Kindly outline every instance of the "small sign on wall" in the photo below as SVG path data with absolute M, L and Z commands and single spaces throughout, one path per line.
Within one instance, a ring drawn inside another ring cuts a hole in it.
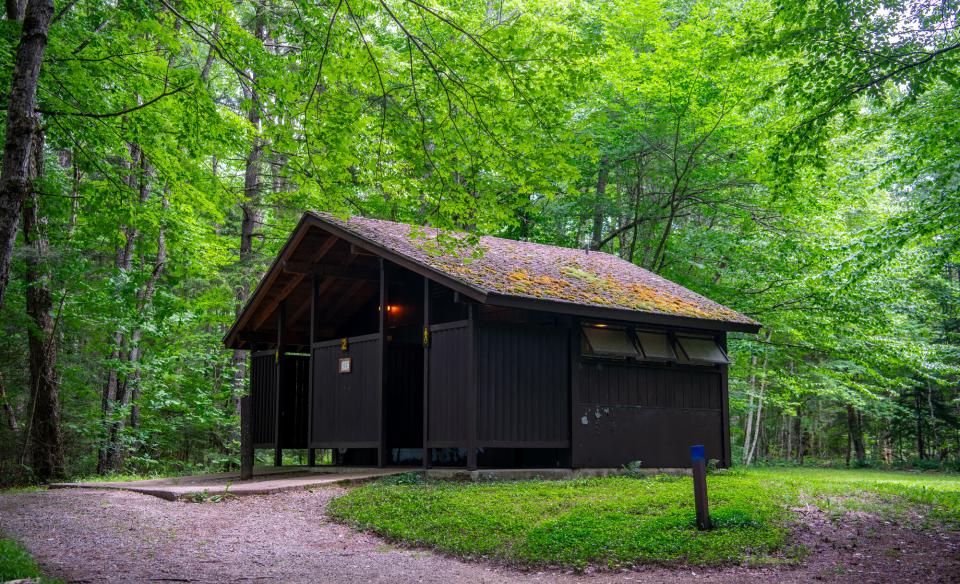
M 352 369 L 352 357 L 345 357 L 339 359 L 338 366 L 338 373 L 343 374 L 351 373 Z

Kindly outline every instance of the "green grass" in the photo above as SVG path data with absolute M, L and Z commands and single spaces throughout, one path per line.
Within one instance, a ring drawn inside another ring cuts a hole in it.
M 0 538 L 0 582 L 20 579 L 33 578 L 47 584 L 52 584 L 63 581 L 44 578 L 40 569 L 33 557 L 15 540 Z
M 464 557 L 485 557 L 520 565 L 613 566 L 646 563 L 684 563 L 705 565 L 747 561 L 753 563 L 794 561 L 805 553 L 803 549 L 790 549 L 789 530 L 796 517 L 791 508 L 814 503 L 830 513 L 863 510 L 932 525 L 960 526 L 960 477 L 955 475 L 888 472 L 867 470 L 781 469 L 722 472 L 708 477 L 711 515 L 716 529 L 702 533 L 695 528 L 691 478 L 662 476 L 642 479 L 619 477 L 565 481 L 459 483 L 386 480 L 356 489 L 329 504 L 329 513 L 337 519 L 405 543 L 430 547 Z

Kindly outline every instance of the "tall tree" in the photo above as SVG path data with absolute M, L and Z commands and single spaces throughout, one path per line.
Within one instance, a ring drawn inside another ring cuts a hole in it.
M 29 168 L 36 128 L 35 110 L 38 81 L 54 9 L 54 0 L 27 0 L 25 7 L 21 0 L 6 0 L 7 19 L 15 20 L 24 19 L 12 73 L 7 105 L 6 129 L 3 153 L 3 162 L 0 168 L 0 309 L 3 305 L 22 206 L 29 192 Z
M 23 213 L 23 237 L 28 253 L 25 263 L 26 311 L 32 323 L 28 336 L 30 383 L 32 390 L 26 434 L 33 471 L 39 480 L 44 481 L 64 475 L 64 453 L 60 414 L 60 378 L 57 368 L 57 353 L 58 349 L 49 270 L 46 264 L 49 253 L 46 219 L 39 208 L 38 185 L 43 176 L 44 143 L 42 130 L 38 122 L 35 127 L 28 170 L 28 194 Z

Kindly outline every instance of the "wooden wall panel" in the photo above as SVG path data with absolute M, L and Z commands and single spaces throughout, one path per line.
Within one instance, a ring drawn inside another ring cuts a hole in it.
M 723 461 L 727 459 L 726 436 L 723 423 L 723 368 L 629 363 L 574 358 L 573 373 L 576 377 L 572 424 L 573 442 L 573 466 L 581 468 L 604 468 L 617 467 L 639 459 L 644 467 L 690 467 L 689 445 L 704 444 L 708 457 Z
M 280 443 L 282 448 L 300 449 L 307 448 L 307 434 L 308 414 L 309 368 L 310 360 L 308 355 L 287 354 L 281 357 L 281 372 L 282 386 L 280 390 Z
M 276 355 L 274 351 L 251 352 L 250 361 L 250 387 L 253 443 L 255 448 L 266 448 L 273 447 L 275 442 L 276 402 Z
M 566 447 L 569 443 L 569 381 L 566 363 L 568 352 L 568 334 L 566 328 L 531 325 L 512 325 L 482 322 L 479 329 L 478 374 L 478 441 L 480 446 L 521 447 Z
M 472 387 L 470 380 L 470 327 L 466 320 L 431 326 L 431 334 L 429 367 L 428 444 L 432 447 L 466 447 L 468 436 L 468 404 L 469 392 Z
M 348 351 L 341 350 L 340 341 L 332 341 L 315 344 L 313 348 L 313 410 L 311 414 L 313 448 L 347 447 L 358 448 L 376 448 L 379 443 L 378 403 L 380 390 L 380 359 L 379 334 L 348 338 Z M 352 371 L 346 374 L 340 373 L 338 368 L 339 360 L 345 357 L 352 357 Z

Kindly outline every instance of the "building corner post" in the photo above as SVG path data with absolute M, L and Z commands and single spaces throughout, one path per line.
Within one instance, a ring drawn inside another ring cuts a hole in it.
M 387 355 L 388 347 L 387 338 L 388 326 L 387 317 L 388 295 L 387 268 L 385 260 L 380 257 L 379 262 L 380 281 L 379 286 L 379 347 L 380 351 L 379 376 L 379 395 L 377 407 L 378 429 L 377 467 L 386 467 L 388 457 L 386 437 L 385 401 L 386 395 L 387 371 Z
M 467 469 L 472 471 L 478 469 L 478 428 L 479 406 L 478 400 L 479 386 L 478 357 L 478 320 L 477 305 L 471 302 L 467 304 L 468 310 L 469 334 L 469 370 L 470 388 L 468 396 L 467 429 L 468 440 L 467 459 Z
M 286 340 L 286 307 L 287 303 L 284 299 L 278 307 L 277 342 L 275 356 L 275 381 L 276 385 L 274 414 L 275 412 L 274 429 L 274 466 L 278 467 L 282 466 L 282 454 L 281 433 L 280 429 L 281 421 L 281 407 L 282 401 L 281 396 L 284 381 L 282 377 L 283 367 L 283 362 L 284 344 Z
M 240 423 L 241 427 L 240 436 L 240 480 L 248 480 L 253 477 L 254 453 L 252 431 L 252 419 L 251 396 L 247 395 L 240 398 Z

